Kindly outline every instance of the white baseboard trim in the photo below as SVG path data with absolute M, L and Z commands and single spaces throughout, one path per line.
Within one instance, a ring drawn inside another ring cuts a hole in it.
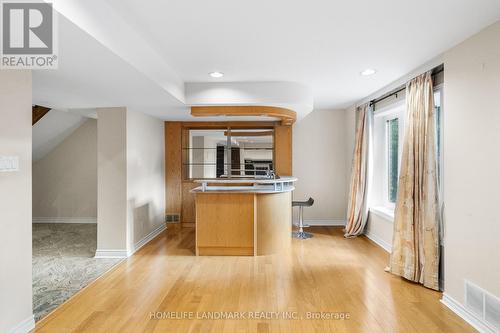
M 99 259 L 120 258 L 126 258 L 128 257 L 126 248 L 125 250 L 118 249 L 97 249 L 94 258 Z
M 382 218 L 387 221 L 392 223 L 394 220 L 394 210 L 389 209 L 385 207 L 370 207 L 369 209 L 369 213 L 372 214 L 377 215 L 377 216 Z
M 457 315 L 468 323 L 481 333 L 499 333 L 499 331 L 492 327 L 482 319 L 477 317 L 470 311 L 457 301 L 445 293 L 444 292 L 442 297 L 441 302 Z
M 365 236 L 371 240 L 379 246 L 389 253 L 393 252 L 392 251 L 392 245 L 381 238 L 373 234 L 367 233 L 365 233 Z
M 8 331 L 8 333 L 25 333 L 29 332 L 35 327 L 35 323 L 34 316 L 32 315 L 27 318 Z
M 346 224 L 346 220 L 342 219 L 304 219 L 304 224 L 312 226 L 345 226 Z M 293 223 L 298 224 L 298 220 Z
M 126 250 L 118 249 L 97 249 L 94 258 L 100 259 L 111 258 L 126 258 L 131 256 L 141 248 L 157 236 L 166 229 L 166 223 L 163 223 L 160 225 L 139 241 L 133 245 L 130 249 Z
M 97 218 L 95 217 L 33 217 L 32 219 L 32 223 L 86 223 L 93 224 L 97 223 Z
M 128 252 L 128 256 L 132 255 L 145 245 L 152 240 L 162 232 L 166 229 L 166 223 L 161 223 L 160 225 L 143 238 L 139 241 L 133 245 L 132 250 L 131 248 Z

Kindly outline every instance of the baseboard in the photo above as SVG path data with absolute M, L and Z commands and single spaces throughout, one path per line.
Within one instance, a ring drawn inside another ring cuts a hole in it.
M 382 248 L 389 253 L 393 252 L 392 251 L 392 244 L 389 243 L 377 236 L 373 234 L 367 233 L 366 232 L 365 236 Z
M 346 220 L 342 219 L 304 219 L 304 224 L 312 226 L 345 226 L 346 224 Z M 294 222 L 298 224 L 298 221 Z
M 118 249 L 97 249 L 94 258 L 100 259 L 119 258 L 126 258 L 128 257 L 126 248 L 125 250 Z
M 166 223 L 161 223 L 160 225 L 143 238 L 138 242 L 133 245 L 132 249 L 129 250 L 127 254 L 130 256 L 132 255 L 149 242 L 157 236 L 166 229 Z
M 482 319 L 477 317 L 460 303 L 444 292 L 442 297 L 441 302 L 457 315 L 468 323 L 481 333 L 499 333 L 499 331 L 493 328 Z
M 14 327 L 7 332 L 10 333 L 25 333 L 29 332 L 35 327 L 35 323 L 34 316 L 32 315 L 27 318 Z
M 166 229 L 166 223 L 161 223 L 160 225 L 139 241 L 132 246 L 129 250 L 115 249 L 97 249 L 96 253 L 94 258 L 100 259 L 111 258 L 126 258 L 131 256 L 150 241 Z
M 97 223 L 97 218 L 95 217 L 33 217 L 32 219 L 32 223 L 86 223 L 93 224 Z

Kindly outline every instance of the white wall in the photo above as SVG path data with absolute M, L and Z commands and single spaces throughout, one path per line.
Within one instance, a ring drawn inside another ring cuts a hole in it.
M 394 225 L 393 218 L 388 218 L 375 212 L 370 211 L 366 228 L 365 232 L 367 236 L 390 253 L 392 248 L 393 232 Z
M 270 137 L 268 143 L 264 143 L 254 142 L 255 143 L 244 142 L 240 143 L 240 149 L 241 147 L 240 156 L 241 163 L 244 163 L 245 159 L 260 160 L 273 160 L 273 154 L 272 150 L 260 149 L 261 150 L 244 149 L 247 148 L 267 148 L 272 147 L 272 138 Z M 241 168 L 244 168 L 243 164 Z
M 345 120 L 344 125 L 345 136 L 346 146 L 346 161 L 345 159 L 347 174 L 346 172 L 347 179 L 346 186 L 347 184 L 346 190 L 349 191 L 350 182 L 352 161 L 354 152 L 355 142 L 355 134 L 356 118 L 355 107 L 353 106 L 343 111 Z
M 307 200 L 310 196 L 315 199 L 314 207 L 304 209 L 304 218 L 308 220 L 323 220 L 327 221 L 338 220 L 345 220 L 347 207 L 347 196 L 348 172 L 346 160 L 348 158 L 345 126 L 346 122 L 346 113 L 342 110 L 315 110 L 293 126 L 293 173 L 298 179 L 295 190 L 293 194 L 294 200 Z
M 164 155 L 165 149 L 164 122 L 141 113 L 128 111 L 127 116 L 127 199 L 128 205 L 127 220 L 129 236 L 128 248 L 133 250 L 141 240 L 154 230 L 164 225 L 165 199 L 165 159 Z
M 80 127 L 75 130 L 54 149 L 39 160 L 33 163 L 33 217 L 54 218 L 58 221 L 75 220 L 87 219 L 91 221 L 97 217 L 97 121 L 93 119 L 87 119 Z
M 464 302 L 464 278 L 469 280 L 499 297 L 500 297 L 500 253 L 499 249 L 500 231 L 500 219 L 498 211 L 500 180 L 500 157 L 499 153 L 500 135 L 500 108 L 499 104 L 500 80 L 500 22 L 497 23 L 445 53 L 444 114 L 444 149 L 445 253 L 445 292 L 460 302 Z
M 204 147 L 212 148 L 214 149 L 208 149 L 204 151 L 204 163 L 209 163 L 204 168 L 204 178 L 216 178 L 216 173 L 217 167 L 216 169 L 217 155 L 217 143 L 221 140 L 216 138 L 207 137 L 204 138 Z
M 98 153 L 98 177 L 97 238 L 97 249 L 96 256 L 113 256 L 113 252 L 118 256 L 123 256 L 127 251 L 127 167 L 126 144 L 126 108 L 103 108 L 97 110 L 98 118 L 97 124 L 98 134 L 97 149 Z
M 189 149 L 189 159 L 192 163 L 205 164 L 207 165 L 189 165 L 189 176 L 192 178 L 216 178 L 216 168 L 217 144 L 226 144 L 226 139 L 223 135 L 223 131 L 219 131 L 216 133 L 208 134 L 211 132 L 200 133 L 200 131 L 190 131 L 189 141 L 190 139 L 190 147 L 195 148 L 206 148 L 204 149 Z
M 32 160 L 32 84 L 30 71 L 12 70 L 1 70 L 0 75 L 0 156 L 19 156 L 19 171 L 13 172 L 0 172 L 0 222 L 2 230 L 0 236 L 0 332 L 9 332 L 15 329 L 27 331 L 34 326 L 32 307 L 32 228 L 31 222 L 32 198 L 31 180 Z
M 204 162 L 205 162 L 204 149 L 192 149 L 188 152 L 192 155 L 191 156 L 190 160 L 192 164 L 190 165 L 191 173 L 190 177 L 195 178 L 204 178 L 205 169 Z M 205 148 L 205 136 L 190 136 L 191 142 L 193 148 Z
M 98 243 L 96 256 L 101 257 L 111 256 L 122 257 L 130 255 L 147 240 L 151 232 L 161 230 L 164 226 L 164 214 L 165 208 L 164 125 L 162 121 L 146 115 L 119 107 L 98 109 Z

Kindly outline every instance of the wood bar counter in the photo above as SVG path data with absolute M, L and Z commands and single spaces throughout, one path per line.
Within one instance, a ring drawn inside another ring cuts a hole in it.
M 192 190 L 196 197 L 196 255 L 203 255 L 222 256 L 226 255 L 241 256 L 267 255 L 289 250 L 291 239 L 291 228 L 292 218 L 291 195 L 296 178 L 290 177 L 284 177 L 277 179 L 237 179 L 197 180 L 203 185 Z

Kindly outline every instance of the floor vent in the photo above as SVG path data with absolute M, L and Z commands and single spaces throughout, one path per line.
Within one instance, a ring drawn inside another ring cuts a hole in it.
M 166 217 L 166 222 L 169 223 L 178 223 L 180 220 L 180 215 L 178 214 L 167 214 Z
M 465 307 L 469 310 L 484 322 L 488 324 L 495 332 L 500 332 L 500 299 L 474 284 L 466 280 L 465 285 Z
M 490 324 L 498 330 L 500 331 L 500 299 L 497 298 L 489 294 L 485 294 L 485 318 L 486 322 Z
M 482 289 L 473 284 L 466 280 L 466 308 L 468 309 L 480 318 L 484 318 L 484 293 Z

